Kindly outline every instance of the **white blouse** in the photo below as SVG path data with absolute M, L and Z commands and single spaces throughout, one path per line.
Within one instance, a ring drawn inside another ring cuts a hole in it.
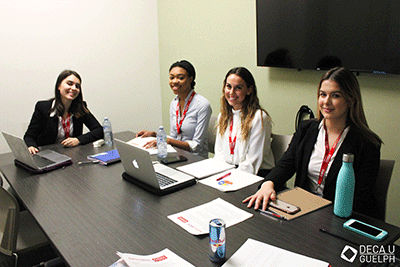
M 230 122 L 223 136 L 219 133 L 219 127 L 217 130 L 215 146 L 215 159 L 222 160 L 228 163 L 238 165 L 238 169 L 254 174 L 256 174 L 261 169 L 265 169 L 270 170 L 275 166 L 274 159 L 271 149 L 271 140 L 272 124 L 270 119 L 265 112 L 257 111 L 252 121 L 250 132 L 247 140 L 243 140 L 240 130 L 241 126 L 241 110 L 232 110 L 233 114 L 233 120 L 232 139 L 237 136 L 236 144 L 234 150 L 234 154 L 230 154 L 229 142 Z M 221 115 L 219 114 L 218 121 Z
M 309 178 L 307 184 L 307 190 L 323 197 L 324 184 L 330 168 L 332 164 L 335 159 L 336 155 L 348 132 L 351 127 L 346 127 L 342 134 L 330 161 L 325 172 L 321 185 L 318 186 L 319 175 L 321 168 L 322 163 L 325 153 L 325 130 L 323 126 L 323 119 L 319 126 L 319 131 L 317 139 L 312 153 L 310 159 L 308 167 L 308 176 Z

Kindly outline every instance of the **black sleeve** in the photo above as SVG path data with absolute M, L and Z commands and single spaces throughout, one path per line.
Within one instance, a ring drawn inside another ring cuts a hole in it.
M 45 129 L 46 125 L 45 126 L 47 117 L 43 102 L 40 101 L 36 103 L 33 115 L 32 116 L 30 123 L 26 132 L 24 136 L 24 140 L 28 147 L 32 146 L 37 148 L 38 146 L 38 138 L 43 129 Z
M 103 129 L 101 125 L 97 120 L 92 113 L 91 114 L 90 112 L 85 115 L 82 118 L 83 123 L 90 131 L 77 137 L 80 142 L 81 146 L 86 144 L 103 138 Z

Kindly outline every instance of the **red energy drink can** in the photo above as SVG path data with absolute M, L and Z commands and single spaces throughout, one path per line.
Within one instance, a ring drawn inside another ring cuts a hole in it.
M 226 226 L 225 222 L 221 219 L 212 219 L 209 223 L 209 241 L 210 245 L 209 256 L 211 261 L 216 262 L 221 262 L 225 260 L 226 252 Z

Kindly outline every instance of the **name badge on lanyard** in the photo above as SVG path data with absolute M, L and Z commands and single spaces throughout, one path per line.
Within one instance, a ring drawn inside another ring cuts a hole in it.
M 329 149 L 329 143 L 327 131 L 325 124 L 324 123 L 325 137 L 325 152 L 323 160 L 319 174 L 318 185 L 316 189 L 317 190 L 321 185 L 328 166 L 331 159 L 336 149 L 338 143 L 345 129 L 343 129 L 343 130 L 333 144 L 331 149 Z
M 65 138 L 69 138 L 70 134 L 70 115 L 68 112 L 67 118 L 64 119 L 63 117 L 61 120 L 62 126 L 65 134 Z
M 176 109 L 176 123 L 177 131 L 178 135 L 181 134 L 181 130 L 182 124 L 188 110 L 190 104 L 195 94 L 194 90 L 193 92 L 188 100 L 188 101 L 184 109 L 184 111 L 182 115 L 181 119 L 178 123 L 179 111 L 180 107 L 179 105 L 179 101 L 178 101 Z
M 230 125 L 229 136 L 229 142 L 230 154 L 233 155 L 234 155 L 234 151 L 236 143 L 237 134 L 235 134 L 233 141 L 232 139 L 233 123 L 233 116 L 232 116 Z

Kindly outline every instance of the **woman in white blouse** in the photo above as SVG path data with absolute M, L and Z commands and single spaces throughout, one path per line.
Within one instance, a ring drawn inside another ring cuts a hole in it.
M 218 117 L 218 121 L 215 148 L 215 159 L 223 160 L 228 163 L 237 165 L 238 169 L 254 174 L 265 176 L 274 166 L 274 160 L 271 148 L 271 136 L 272 126 L 271 119 L 267 112 L 260 106 L 256 88 L 255 81 L 250 71 L 243 67 L 238 67 L 230 70 L 226 75 L 223 85 L 221 101 L 221 112 Z

